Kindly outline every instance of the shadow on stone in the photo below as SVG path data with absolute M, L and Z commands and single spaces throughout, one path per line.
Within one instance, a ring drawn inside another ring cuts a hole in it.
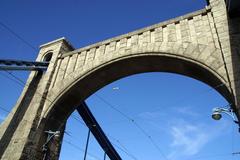
M 231 57 L 233 71 L 232 72 L 234 80 L 233 82 L 235 91 L 236 93 L 235 99 L 236 103 L 236 111 L 239 121 L 240 119 L 240 17 L 238 16 L 232 16 L 228 18 L 229 33 L 230 39 Z
M 16 112 L 14 113 L 10 122 L 0 141 L 0 159 L 1 159 L 6 149 L 10 143 L 14 133 L 19 126 L 20 122 L 22 121 L 28 107 L 32 100 L 34 95 L 35 95 L 37 87 L 42 76 L 41 72 L 40 74 L 39 72 L 33 79 L 29 85 L 25 95 L 17 108 Z

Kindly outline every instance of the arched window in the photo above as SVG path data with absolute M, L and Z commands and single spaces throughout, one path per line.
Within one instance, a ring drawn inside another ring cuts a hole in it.
M 50 62 L 52 57 L 52 52 L 50 52 L 46 54 L 43 59 L 43 62 Z

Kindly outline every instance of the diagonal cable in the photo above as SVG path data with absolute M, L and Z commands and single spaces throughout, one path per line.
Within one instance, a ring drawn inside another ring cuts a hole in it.
M 35 51 L 37 51 L 39 50 L 23 38 L 9 27 L 5 24 L 2 22 L 0 22 L 0 25 L 3 27 L 13 35 L 23 42 L 25 44 L 31 48 Z
M 129 116 L 118 109 L 117 108 L 102 97 L 97 94 L 94 95 L 97 97 L 106 104 L 112 109 L 116 111 L 131 122 L 148 138 L 154 147 L 158 150 L 162 157 L 166 160 L 168 160 L 168 159 L 157 144 L 152 138 L 145 130 L 145 129 L 140 126 L 136 121 Z

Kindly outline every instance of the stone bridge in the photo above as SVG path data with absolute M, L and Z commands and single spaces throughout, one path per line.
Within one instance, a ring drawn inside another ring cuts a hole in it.
M 36 159 L 43 159 L 42 146 L 46 139 L 45 130 L 59 130 L 64 131 L 66 120 L 79 104 L 99 89 L 108 84 L 116 80 L 126 76 L 138 73 L 158 71 L 182 74 L 199 80 L 206 83 L 214 88 L 225 97 L 232 106 L 238 118 L 240 118 L 240 92 L 239 88 L 240 84 L 239 80 L 240 68 L 240 20 L 239 16 L 229 17 L 226 8 L 225 0 L 210 0 L 208 6 L 201 10 L 173 19 L 157 24 L 123 35 L 116 37 L 82 48 L 75 50 L 67 40 L 63 38 L 50 42 L 41 46 L 37 61 L 50 61 L 47 71 L 43 73 L 37 72 L 31 72 L 24 89 L 15 107 L 0 127 L 0 159 L 6 160 L 11 159 L 17 160 Z M 56 147 L 50 146 L 52 159 L 58 159 L 61 143 L 62 135 L 58 140 Z

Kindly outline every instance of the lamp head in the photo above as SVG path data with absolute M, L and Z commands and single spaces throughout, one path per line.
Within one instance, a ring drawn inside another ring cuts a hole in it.
M 212 118 L 215 120 L 220 120 L 222 117 L 221 112 L 219 110 L 215 109 L 212 114 Z
M 56 131 L 54 135 L 56 137 L 60 137 L 60 131 Z

